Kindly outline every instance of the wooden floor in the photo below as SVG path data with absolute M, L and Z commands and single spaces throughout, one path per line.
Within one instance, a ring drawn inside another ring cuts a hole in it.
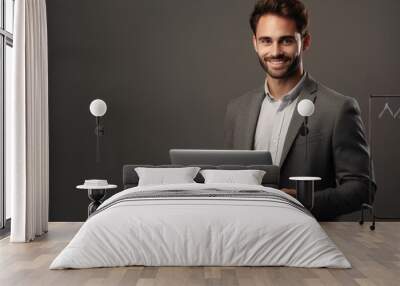
M 400 222 L 377 222 L 377 229 L 373 232 L 369 230 L 368 225 L 361 226 L 353 222 L 321 223 L 326 231 L 348 258 L 352 264 L 353 268 L 348 270 L 334 269 L 312 269 L 281 267 L 132 267 L 77 270 L 48 270 L 49 265 L 54 258 L 59 253 L 80 227 L 82 223 L 50 223 L 48 234 L 31 243 L 23 244 L 10 244 L 8 237 L 0 241 L 0 286 L 35 285 L 53 285 L 57 286 L 66 285 L 70 286 L 81 285 L 135 285 L 139 286 L 165 285 L 169 286 L 190 285 L 253 285 L 257 286 L 266 285 L 347 285 L 381 285 L 385 286 L 400 285 Z

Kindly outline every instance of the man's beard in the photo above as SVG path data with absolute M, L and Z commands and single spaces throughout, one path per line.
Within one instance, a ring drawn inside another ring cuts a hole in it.
M 301 55 L 296 55 L 294 59 L 291 58 L 283 54 L 273 57 L 262 57 L 258 56 L 259 61 L 262 67 L 269 76 L 276 79 L 287 79 L 291 77 L 300 68 L 301 60 Z M 284 70 L 282 70 L 278 72 L 276 72 L 269 68 L 267 62 L 272 59 L 279 60 L 289 61 L 292 60 L 291 64 Z

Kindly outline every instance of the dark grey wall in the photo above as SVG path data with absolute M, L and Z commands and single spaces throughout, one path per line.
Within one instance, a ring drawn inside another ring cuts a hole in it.
M 221 148 L 223 140 L 223 118 L 227 101 L 263 83 L 264 76 L 252 49 L 248 20 L 254 1 L 232 0 L 217 1 L 213 0 L 194 1 L 176 0 L 120 0 L 116 1 L 96 0 L 47 0 L 49 53 L 50 162 L 50 220 L 55 221 L 73 221 L 86 219 L 87 192 L 74 190 L 86 178 L 107 178 L 110 182 L 121 185 L 122 167 L 123 163 L 168 163 L 168 148 Z M 310 10 L 313 44 L 305 59 L 307 70 L 320 81 L 340 92 L 357 98 L 363 111 L 363 119 L 367 120 L 368 95 L 372 93 L 400 93 L 398 79 L 400 42 L 398 28 L 400 24 L 400 1 L 394 0 L 377 1 L 373 0 L 332 0 L 328 1 L 308 0 L 306 4 Z M 88 111 L 89 103 L 97 97 L 106 101 L 109 109 L 104 119 L 106 135 L 102 141 L 102 164 L 95 164 L 95 121 Z M 381 205 L 392 198 L 382 198 Z M 380 215 L 385 215 L 383 206 Z

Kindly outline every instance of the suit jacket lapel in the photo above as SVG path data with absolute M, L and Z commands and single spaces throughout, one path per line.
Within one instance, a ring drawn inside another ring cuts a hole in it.
M 279 166 L 282 166 L 295 139 L 304 120 L 304 119 L 297 111 L 297 105 L 293 113 L 286 136 Z M 303 99 L 308 99 L 315 103 L 316 92 L 317 88 L 317 84 L 313 78 L 307 75 L 307 77 L 305 80 L 304 86 L 300 94 L 298 99 L 297 104 Z
M 244 140 L 244 148 L 251 150 L 254 148 L 254 141 L 255 133 L 258 121 L 258 119 L 261 108 L 262 103 L 265 96 L 265 94 L 264 87 L 261 88 L 256 90 L 248 107 L 248 113 L 247 120 L 248 118 L 245 128 L 249 131 L 244 133 L 248 135 L 246 137 Z

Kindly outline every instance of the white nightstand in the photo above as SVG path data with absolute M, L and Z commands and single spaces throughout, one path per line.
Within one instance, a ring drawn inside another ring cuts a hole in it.
M 88 191 L 88 196 L 91 201 L 91 202 L 88 207 L 88 217 L 98 208 L 103 201 L 104 198 L 107 190 L 109 190 L 117 188 L 117 185 L 110 184 L 101 186 L 97 186 L 89 185 L 83 184 L 85 185 L 79 185 L 75 187 L 80 190 L 84 189 Z

